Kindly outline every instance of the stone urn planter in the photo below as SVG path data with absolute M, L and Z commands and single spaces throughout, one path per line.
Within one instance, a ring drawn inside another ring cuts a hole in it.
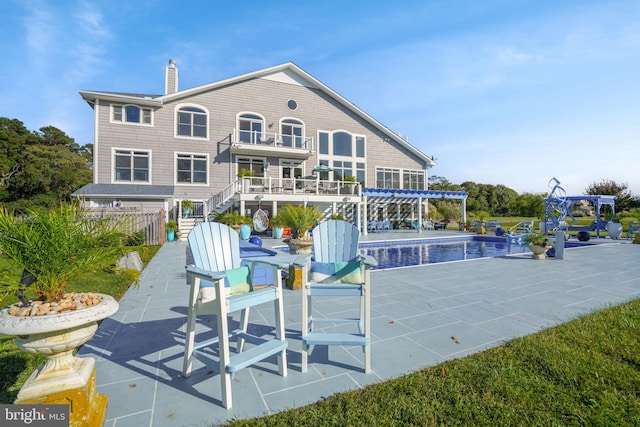
M 613 239 L 618 239 L 621 237 L 623 228 L 621 223 L 618 222 L 608 221 L 606 225 L 606 228 L 610 238 Z
M 73 355 L 74 350 L 92 338 L 98 327 L 98 322 L 116 313 L 120 305 L 111 296 L 102 294 L 92 294 L 102 299 L 99 303 L 90 307 L 61 312 L 57 314 L 19 316 L 8 314 L 11 307 L 0 310 L 0 334 L 16 336 L 16 343 L 23 351 L 42 354 L 47 357 L 45 364 L 34 371 L 18 393 L 16 404 L 47 404 L 70 403 L 70 426 L 99 426 L 103 424 L 106 412 L 107 396 L 96 392 L 95 377 L 95 359 L 88 357 L 77 357 Z
M 289 247 L 289 254 L 309 254 L 312 252 L 313 240 L 311 239 L 296 239 L 290 238 L 292 239 L 285 239 L 284 241 Z
M 542 246 L 533 244 L 529 244 L 528 247 L 532 252 L 532 258 L 535 259 L 545 259 L 546 253 L 551 247 L 552 246 Z

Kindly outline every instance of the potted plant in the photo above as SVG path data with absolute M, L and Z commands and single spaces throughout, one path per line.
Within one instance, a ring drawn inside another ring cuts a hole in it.
M 241 215 L 238 211 L 235 211 L 222 214 L 217 214 L 214 218 L 215 221 L 220 222 L 229 226 L 235 230 L 236 232 L 240 233 L 242 226 L 245 225 L 251 227 L 252 223 L 252 219 L 250 217 Z
M 485 221 L 489 216 L 488 212 L 482 211 L 480 211 L 476 213 L 476 218 L 477 216 L 478 220 L 475 231 L 478 234 L 482 234 L 480 235 L 486 234 L 486 225 Z
M 71 405 L 70 425 L 77 425 L 83 419 L 90 424 L 104 417 L 108 397 L 95 392 L 95 359 L 73 356 L 74 349 L 89 340 L 96 333 L 98 322 L 118 311 L 118 304 L 111 296 L 103 294 L 73 294 L 66 291 L 70 279 L 89 269 L 112 268 L 118 258 L 126 252 L 124 245 L 126 217 L 119 220 L 89 218 L 85 210 L 77 204 L 62 204 L 59 208 L 48 210 L 29 210 L 27 216 L 19 217 L 0 205 L 0 245 L 3 257 L 23 272 L 21 278 L 4 271 L 0 278 L 5 285 L 0 290 L 0 298 L 3 302 L 14 294 L 20 301 L 0 311 L 0 334 L 16 336 L 16 344 L 25 351 L 44 354 L 47 358 L 46 364 L 32 373 L 19 392 L 15 403 L 57 403 L 67 400 Z
M 606 228 L 610 238 L 613 239 L 619 239 L 622 234 L 622 229 L 623 229 L 620 217 L 619 215 L 612 215 L 610 219 L 606 224 Z
M 545 253 L 552 247 L 547 245 L 548 242 L 546 234 L 538 232 L 533 231 L 524 236 L 523 241 L 529 248 L 532 252 L 532 258 L 537 259 L 545 259 Z
M 272 236 L 273 238 L 278 239 L 282 238 L 283 233 L 285 224 L 282 217 L 279 215 L 277 215 L 270 218 L 269 223 L 272 229 Z
M 291 228 L 291 237 L 284 241 L 289 245 L 291 254 L 297 254 L 310 253 L 312 248 L 313 242 L 309 235 L 308 231 L 322 218 L 322 213 L 318 210 L 316 206 L 292 205 L 285 205 L 279 212 L 278 216 L 280 216 L 284 225 Z
M 344 177 L 345 186 L 346 185 L 349 189 L 349 193 L 351 194 L 355 194 L 355 184 L 358 182 L 356 177 L 348 175 Z
M 184 218 L 189 218 L 191 214 L 191 212 L 193 208 L 193 202 L 190 200 L 183 200 L 181 203 L 182 210 L 182 214 Z
M 245 168 L 241 168 L 238 172 L 238 177 L 242 179 L 243 192 L 249 192 L 250 190 L 251 183 L 251 179 L 254 175 L 253 171 Z
M 175 235 L 178 229 L 177 222 L 173 220 L 170 220 L 165 223 L 165 228 L 167 235 L 167 241 L 174 241 L 176 236 Z

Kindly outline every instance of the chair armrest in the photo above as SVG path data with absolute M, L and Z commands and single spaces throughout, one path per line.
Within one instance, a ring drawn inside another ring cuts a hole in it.
M 295 257 L 291 263 L 296 266 L 302 267 L 306 265 L 310 262 L 312 255 L 313 254 L 302 254 L 304 255 L 299 255 L 295 256 Z
M 377 260 L 373 257 L 371 255 L 361 254 L 360 254 L 358 258 L 363 263 L 364 263 L 367 268 L 377 266 L 378 264 Z
M 205 270 L 197 267 L 193 265 L 187 265 L 186 268 L 187 274 L 193 275 L 205 280 L 212 281 L 216 281 L 222 279 L 226 276 L 225 272 L 217 272 Z
M 249 265 L 258 265 L 273 268 L 283 269 L 288 268 L 290 264 L 292 264 L 295 258 L 294 256 L 282 254 L 282 255 L 268 256 L 248 259 L 243 257 L 244 262 Z

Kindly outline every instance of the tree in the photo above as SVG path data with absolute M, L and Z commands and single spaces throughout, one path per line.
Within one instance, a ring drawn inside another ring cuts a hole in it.
M 538 194 L 525 193 L 516 196 L 511 203 L 510 210 L 513 215 L 525 217 L 536 217 L 542 219 L 544 216 L 544 199 L 547 195 L 542 193 Z
M 627 211 L 637 206 L 637 204 L 634 200 L 634 197 L 628 189 L 628 183 L 619 183 L 613 180 L 602 179 L 599 183 L 594 182 L 585 189 L 585 195 L 609 195 L 616 196 L 616 200 L 615 203 L 617 212 Z
M 20 120 L 0 117 L 0 201 L 12 208 L 19 210 L 34 206 L 55 207 L 61 201 L 68 200 L 72 192 L 92 181 L 91 163 L 88 154 L 88 149 L 79 145 L 62 131 L 52 126 L 42 127 L 38 132 L 30 132 Z

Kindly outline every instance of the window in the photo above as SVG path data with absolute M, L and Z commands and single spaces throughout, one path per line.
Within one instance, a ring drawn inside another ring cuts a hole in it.
M 352 156 L 353 146 L 352 138 L 351 134 L 344 132 L 335 132 L 333 135 L 333 156 Z
M 242 169 L 246 169 L 252 171 L 256 177 L 264 177 L 264 165 L 266 160 L 262 158 L 258 158 L 238 157 L 236 161 L 237 163 L 237 172 Z
M 114 180 L 118 182 L 150 182 L 150 176 L 149 172 L 150 168 L 150 153 L 146 151 L 122 150 L 116 149 L 114 153 Z
M 425 186 L 424 171 L 420 170 L 403 170 L 403 188 L 406 189 L 420 190 L 424 190 Z
M 366 140 L 364 136 L 352 134 L 346 131 L 340 131 L 330 132 L 320 131 L 318 135 L 318 144 L 319 164 L 327 164 L 334 170 L 333 177 L 334 180 L 341 180 L 346 176 L 353 176 L 357 178 L 360 183 L 365 184 L 366 178 L 366 167 L 365 158 Z
M 183 106 L 178 108 L 177 113 L 177 136 L 193 138 L 200 138 L 204 139 L 208 138 L 207 126 L 208 118 L 208 114 L 204 109 L 191 106 Z
M 319 135 L 319 154 L 328 155 L 329 153 L 329 134 L 325 132 L 321 132 Z
M 207 184 L 207 174 L 208 156 L 200 154 L 176 153 L 176 184 Z
M 406 170 L 387 168 L 376 168 L 376 187 L 379 188 L 406 189 L 421 190 L 425 190 L 425 172 L 422 170 Z
M 303 174 L 302 162 L 298 161 L 290 161 L 282 160 L 281 163 L 282 178 L 288 179 L 289 178 L 302 178 Z
M 297 101 L 290 99 L 289 101 L 288 99 L 287 105 L 290 110 L 296 110 L 298 107 Z
M 400 169 L 382 168 L 376 168 L 376 188 L 401 189 L 400 182 Z
M 298 120 L 294 119 L 284 119 L 281 123 L 282 144 L 284 147 L 288 147 L 303 148 L 303 138 L 304 132 L 303 123 Z
M 239 116 L 238 119 L 239 139 L 241 143 L 254 144 L 261 143 L 263 138 L 263 125 L 264 121 L 262 117 L 256 114 L 244 113 Z
M 152 109 L 148 108 L 143 108 L 133 105 L 112 105 L 112 122 L 116 122 L 148 125 L 152 125 Z

